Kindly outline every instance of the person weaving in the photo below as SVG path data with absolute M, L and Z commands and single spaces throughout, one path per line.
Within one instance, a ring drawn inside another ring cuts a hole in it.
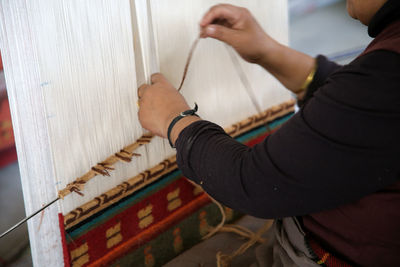
M 249 12 L 242 8 L 224 4 L 215 6 L 207 12 L 201 22 L 201 38 L 211 37 L 230 44 L 245 60 L 260 65 L 273 75 L 285 86 L 299 96 L 300 110 L 278 130 L 252 149 L 241 144 L 230 137 L 217 125 L 195 116 L 187 116 L 174 124 L 169 136 L 171 143 L 176 146 L 178 166 L 188 178 L 201 185 L 205 191 L 217 200 L 232 208 L 257 217 L 277 219 L 270 231 L 269 241 L 258 248 L 256 252 L 258 262 L 255 266 L 399 266 L 400 262 L 400 30 L 400 0 L 347 0 L 347 8 L 350 15 L 368 26 L 368 34 L 375 38 L 362 54 L 348 65 L 341 66 L 320 55 L 314 58 L 279 44 L 264 32 Z M 143 127 L 166 139 L 169 125 L 179 113 L 190 109 L 185 100 L 161 74 L 153 74 L 151 85 L 142 85 L 138 90 L 140 108 L 138 116 Z

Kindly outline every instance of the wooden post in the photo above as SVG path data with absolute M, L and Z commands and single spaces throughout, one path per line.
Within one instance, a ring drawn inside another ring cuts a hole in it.
M 51 152 L 48 139 L 48 130 L 46 122 L 46 113 L 39 74 L 39 68 L 36 61 L 35 46 L 32 42 L 32 31 L 27 12 L 27 1 L 21 0 L 1 0 L 0 5 L 0 46 L 5 68 L 5 73 L 18 157 L 25 204 L 26 213 L 29 214 L 46 204 L 57 196 Z M 53 205 L 44 211 L 43 216 L 38 215 L 28 222 L 29 233 L 33 262 L 35 266 L 64 266 L 62 250 L 61 239 L 58 223 L 58 205 Z

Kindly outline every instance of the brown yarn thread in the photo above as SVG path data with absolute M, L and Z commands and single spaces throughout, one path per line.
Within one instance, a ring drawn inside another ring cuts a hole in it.
M 219 250 L 216 255 L 218 267 L 229 267 L 231 261 L 237 256 L 242 254 L 253 245 L 258 242 L 262 243 L 266 241 L 262 236 L 271 226 L 273 221 L 269 220 L 255 233 L 245 227 L 238 225 L 225 225 L 226 219 L 226 215 L 224 210 L 221 204 L 209 195 L 208 195 L 212 202 L 216 204 L 219 209 L 221 213 L 221 220 L 219 224 L 215 227 L 211 229 L 209 233 L 202 238 L 204 240 L 208 239 L 218 232 L 229 232 L 237 234 L 242 237 L 248 238 L 249 240 L 240 246 L 235 252 L 230 255 L 224 254 Z M 191 184 L 198 188 L 202 188 L 197 184 L 190 180 L 188 180 Z
M 66 187 L 58 192 L 58 196 L 62 199 L 69 194 L 73 192 L 83 196 L 82 190 L 83 190 L 86 183 L 93 178 L 98 175 L 106 176 L 110 176 L 110 172 L 114 170 L 113 165 L 117 162 L 129 163 L 133 158 L 141 155 L 133 152 L 141 146 L 150 143 L 154 135 L 147 133 L 140 137 L 137 141 L 125 147 L 118 152 L 109 157 L 105 160 L 92 167 L 89 171 L 82 176 L 78 178 L 72 182 L 66 185 Z
M 229 267 L 231 262 L 235 257 L 240 255 L 244 253 L 249 248 L 255 244 L 255 243 L 260 242 L 261 237 L 265 232 L 269 230 L 272 225 L 273 221 L 269 220 L 253 235 L 250 237 L 248 241 L 240 246 L 236 251 L 229 255 L 225 254 L 224 255 L 221 251 L 217 252 L 216 259 L 217 257 L 217 266 L 220 267 Z
M 226 224 L 228 225 L 225 225 L 218 231 L 223 232 L 229 232 L 237 234 L 245 238 L 251 239 L 249 238 L 251 238 L 256 234 L 245 227 L 238 225 Z M 264 238 L 260 237 L 257 241 L 260 243 L 263 243 L 267 240 Z
M 181 82 L 177 90 L 180 91 L 183 85 L 187 75 L 188 69 L 192 59 L 193 55 L 198 43 L 199 42 L 201 38 L 199 36 L 193 43 L 189 52 L 188 57 L 186 61 L 186 62 L 182 78 Z
M 212 228 L 208 234 L 201 238 L 204 240 L 205 240 L 211 237 L 219 231 L 224 226 L 226 219 L 226 215 L 224 210 L 221 204 L 204 191 L 201 186 L 188 179 L 187 179 L 194 187 L 199 188 L 206 193 L 213 203 L 216 204 L 220 211 L 221 215 L 221 220 L 219 224 L 215 227 Z
M 226 219 L 226 215 L 224 210 L 221 204 L 220 203 L 210 196 L 209 196 L 213 203 L 214 202 L 216 204 L 219 209 L 221 213 L 222 219 L 221 217 L 221 222 L 215 227 L 206 235 L 201 239 L 205 240 L 211 237 L 222 229 L 225 223 Z

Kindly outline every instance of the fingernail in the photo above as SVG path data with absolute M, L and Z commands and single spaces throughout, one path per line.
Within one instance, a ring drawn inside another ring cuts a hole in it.
M 216 30 L 215 26 L 210 25 L 210 27 L 209 25 L 206 29 L 206 33 L 209 35 L 214 35 L 216 31 Z

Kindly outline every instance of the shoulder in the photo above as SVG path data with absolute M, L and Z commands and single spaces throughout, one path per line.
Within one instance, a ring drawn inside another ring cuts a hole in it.
M 350 64 L 346 65 L 346 67 L 353 68 L 359 68 L 363 70 L 371 72 L 372 71 L 378 71 L 391 72 L 395 74 L 399 74 L 400 60 L 400 53 L 393 51 L 384 49 L 380 49 L 366 54 L 364 54 L 352 61 Z
M 387 149 L 400 148 L 400 143 L 398 137 L 400 133 L 400 55 L 389 51 L 375 51 L 358 58 L 349 64 L 342 67 L 331 74 L 324 84 L 305 105 L 302 109 L 302 117 L 309 127 L 328 139 L 335 142 L 365 148 L 378 147 Z
M 400 54 L 391 51 L 383 50 L 379 50 L 363 55 L 339 69 L 330 75 L 325 84 L 320 89 L 316 96 L 325 97 L 343 104 L 351 106 L 358 109 L 362 109 L 380 111 L 392 111 L 400 112 Z

